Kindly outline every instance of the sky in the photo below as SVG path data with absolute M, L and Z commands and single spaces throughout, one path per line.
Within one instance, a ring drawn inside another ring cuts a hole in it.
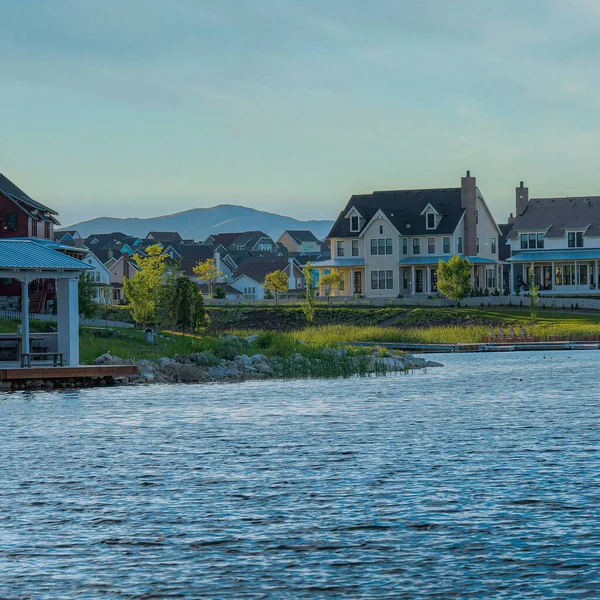
M 533 197 L 600 194 L 597 160 L 600 148 L 600 1 L 594 0 L 265 0 L 0 0 L 0 104 L 1 108 L 0 171 L 35 198 L 59 210 L 63 225 L 100 216 L 154 216 L 225 203 L 239 204 L 301 218 L 335 218 L 352 194 L 376 190 L 458 186 L 469 168 L 498 221 L 503 222 L 514 206 L 515 186 L 524 179 Z

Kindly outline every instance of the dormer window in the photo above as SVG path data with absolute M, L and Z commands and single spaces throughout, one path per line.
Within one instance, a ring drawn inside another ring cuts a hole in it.
M 435 229 L 435 214 L 431 212 L 429 212 L 426 217 L 427 219 L 427 229 Z
M 358 232 L 360 228 L 359 216 L 352 216 L 350 220 L 350 228 L 351 232 Z

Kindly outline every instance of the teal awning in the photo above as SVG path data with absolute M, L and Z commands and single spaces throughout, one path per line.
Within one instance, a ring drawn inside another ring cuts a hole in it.
M 345 267 L 364 266 L 365 261 L 361 258 L 337 258 L 324 261 L 315 262 L 311 263 L 311 267 L 316 268 L 336 268 Z
M 428 255 L 424 256 L 415 256 L 401 260 L 397 263 L 401 266 L 437 265 L 440 260 L 446 262 L 453 256 L 451 255 L 436 256 L 434 255 Z M 498 264 L 500 261 L 474 256 L 469 256 L 459 255 L 461 259 L 467 258 L 473 264 Z
M 1 239 L 0 244 L 0 271 L 5 270 L 37 270 L 68 271 L 85 271 L 93 268 L 88 264 L 53 249 L 44 243 L 28 239 Z
M 522 251 L 507 259 L 510 262 L 521 262 L 526 263 L 543 261 L 547 262 L 577 260 L 600 260 L 600 248 L 596 249 L 570 249 L 548 250 L 540 250 Z

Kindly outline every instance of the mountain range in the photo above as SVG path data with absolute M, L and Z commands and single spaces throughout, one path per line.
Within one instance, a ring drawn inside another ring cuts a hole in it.
M 119 232 L 138 237 L 145 237 L 149 231 L 162 231 L 177 232 L 185 239 L 203 240 L 210 234 L 228 232 L 261 230 L 276 239 L 286 230 L 310 230 L 319 239 L 325 239 L 334 223 L 328 220 L 313 220 L 305 221 L 241 206 L 229 205 L 219 205 L 211 208 L 197 208 L 173 214 L 149 218 L 124 218 L 102 217 L 76 223 L 63 229 L 77 230 L 83 238 L 93 234 Z

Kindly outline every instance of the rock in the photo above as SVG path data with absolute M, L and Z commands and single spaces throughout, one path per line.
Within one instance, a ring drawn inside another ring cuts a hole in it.
M 144 370 L 145 371 L 152 371 L 156 370 L 157 366 L 157 364 L 153 361 L 148 360 L 144 359 L 139 359 L 136 363 L 140 369 L 140 371 Z
M 105 353 L 95 359 L 94 364 L 97 365 L 107 365 L 111 364 L 114 365 L 118 365 L 123 364 L 123 360 L 117 356 L 113 356 L 109 353 Z
M 441 363 L 434 361 L 427 361 L 426 364 L 427 367 L 442 367 L 445 366 Z
M 170 358 L 166 357 L 162 357 L 157 360 L 158 367 L 162 367 L 176 363 L 176 361 Z
M 214 364 L 215 359 L 212 355 L 210 356 L 205 353 L 195 353 L 190 355 L 190 360 L 194 363 L 201 366 L 209 366 Z
M 184 355 L 178 354 L 174 356 L 174 360 L 179 363 L 182 364 L 191 364 L 191 359 L 189 355 Z
M 238 336 L 233 334 L 226 334 L 223 339 L 228 340 L 240 340 L 242 339 Z
M 235 365 L 231 364 L 227 366 L 222 365 L 210 368 L 206 374 L 211 378 L 217 380 L 229 378 L 236 378 L 241 376 L 240 371 Z
M 269 375 L 273 373 L 273 369 L 271 365 L 267 362 L 255 362 L 254 365 L 255 370 L 260 373 Z
M 249 343 L 253 343 L 257 341 L 259 337 L 259 335 L 257 334 L 252 334 L 247 337 L 246 340 Z
M 263 354 L 256 354 L 249 358 L 250 359 L 252 363 L 268 362 L 268 361 L 267 357 Z
M 11 389 L 12 387 L 12 383 L 10 382 L 0 382 L 0 391 L 7 391 Z

